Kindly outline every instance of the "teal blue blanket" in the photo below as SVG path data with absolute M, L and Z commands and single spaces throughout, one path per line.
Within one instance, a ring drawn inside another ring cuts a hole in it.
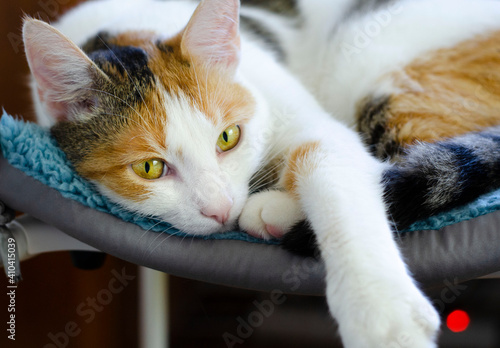
M 159 232 L 164 232 L 184 236 L 186 235 L 164 222 L 149 218 L 141 217 L 124 209 L 98 193 L 90 183 L 75 173 L 64 155 L 48 132 L 35 124 L 17 120 L 5 113 L 0 120 L 0 144 L 3 155 L 11 165 L 46 185 L 59 191 L 64 197 L 72 199 L 94 209 L 114 215 L 121 219 L 138 225 L 144 229 Z M 500 209 L 500 189 L 482 196 L 475 201 L 467 205 L 413 224 L 407 231 L 430 229 L 436 230 L 448 225 L 471 219 Z M 242 232 L 235 231 L 202 237 L 206 239 L 234 239 L 252 242 L 264 242 L 261 240 L 250 236 Z M 265 242 L 275 244 L 275 240 Z

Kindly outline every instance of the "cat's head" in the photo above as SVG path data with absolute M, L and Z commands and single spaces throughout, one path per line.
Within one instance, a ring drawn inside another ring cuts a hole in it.
M 266 110 L 256 93 L 242 81 L 238 74 L 240 47 L 238 23 L 239 0 L 205 0 L 199 5 L 184 30 L 167 39 L 152 32 L 103 33 L 79 48 L 56 29 L 41 21 L 26 18 L 23 30 L 26 53 L 34 81 L 33 86 L 39 109 L 56 121 L 51 131 L 78 173 L 94 182 L 103 193 L 124 206 L 143 214 L 156 216 L 189 233 L 207 234 L 233 227 L 248 195 L 248 181 L 259 165 L 262 149 L 251 141 L 264 122 Z

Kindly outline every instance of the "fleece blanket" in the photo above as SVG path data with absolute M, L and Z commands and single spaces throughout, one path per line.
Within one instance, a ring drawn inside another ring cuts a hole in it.
M 35 124 L 16 119 L 4 112 L 0 120 L 0 147 L 3 155 L 12 166 L 50 187 L 57 190 L 66 198 L 73 199 L 84 205 L 97 210 L 111 214 L 126 221 L 137 225 L 146 230 L 157 232 L 161 232 L 183 236 L 188 235 L 177 230 L 167 223 L 158 220 L 137 215 L 112 202 L 97 192 L 91 183 L 82 178 L 75 172 L 56 142 L 51 136 L 49 131 Z M 496 190 L 481 197 L 469 204 L 415 223 L 408 229 L 400 233 L 418 230 L 437 230 L 443 227 L 480 216 L 500 209 L 500 190 Z M 252 242 L 277 244 L 276 240 L 265 241 L 253 237 L 241 231 L 233 231 L 206 236 L 202 236 L 198 238 L 211 239 L 234 239 Z

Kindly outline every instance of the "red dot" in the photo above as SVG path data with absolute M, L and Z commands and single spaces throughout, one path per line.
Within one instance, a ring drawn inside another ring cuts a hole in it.
M 453 332 L 461 332 L 467 329 L 468 326 L 470 322 L 470 320 L 469 316 L 465 311 L 461 310 L 455 310 L 449 314 L 446 321 L 447 325 L 448 328 Z

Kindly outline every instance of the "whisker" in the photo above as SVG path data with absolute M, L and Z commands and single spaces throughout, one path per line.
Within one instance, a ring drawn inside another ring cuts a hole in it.
M 260 173 L 254 176 L 252 176 L 251 180 L 250 179 L 251 185 L 249 186 L 249 190 L 252 191 L 254 190 L 256 186 L 264 182 L 269 178 L 271 178 L 275 176 L 279 179 L 278 174 L 277 176 L 274 170 L 278 168 L 282 165 L 284 161 L 281 161 L 267 169 L 266 167 L 266 171 L 265 174 L 261 175 Z M 256 181 L 252 181 L 255 177 Z
M 131 105 L 128 102 L 114 94 L 102 90 L 91 88 L 84 88 L 87 90 L 98 92 L 108 95 L 117 99 L 122 102 L 130 108 L 142 119 L 143 119 L 142 115 Z
M 257 175 L 260 175 L 260 171 L 264 169 L 277 158 L 281 156 L 282 155 L 280 152 L 272 153 L 273 148 L 270 149 L 270 150 L 264 157 L 261 161 L 262 164 L 261 164 L 252 176 L 252 178 Z M 284 162 L 284 158 L 280 158 L 277 162 L 278 165 Z
M 271 188 L 276 184 L 279 182 L 279 178 L 273 178 L 272 180 L 268 181 L 261 182 L 260 184 L 256 185 L 252 185 L 252 187 L 249 187 L 249 190 L 250 194 L 256 193 L 257 192 L 264 188 Z
M 155 227 L 162 223 L 162 221 L 159 221 L 152 226 L 143 232 L 139 239 L 138 238 L 139 242 L 147 233 L 152 231 Z
M 196 68 L 196 64 L 193 64 L 193 69 L 197 85 L 198 93 L 201 105 L 199 105 L 199 108 L 202 109 L 204 104 L 201 93 L 200 84 L 198 78 L 197 70 Z
M 172 226 L 167 229 L 159 233 L 159 235 L 167 234 L 169 235 L 165 238 L 153 248 L 149 251 L 148 256 L 152 255 L 153 252 L 168 239 L 175 235 L 174 233 L 168 233 L 169 230 L 173 229 L 173 226 Z M 156 240 L 158 238 L 155 238 L 155 242 Z M 151 244 L 150 245 L 151 247 Z
M 158 235 L 151 241 L 147 247 L 143 252 L 142 259 L 145 260 L 146 258 L 146 253 L 148 253 L 150 248 L 154 245 L 158 238 L 166 231 L 167 231 L 173 227 L 171 227 L 166 230 L 156 234 Z M 151 254 L 150 252 L 149 255 Z
M 145 125 L 140 124 L 138 121 L 124 115 L 119 114 L 107 113 L 103 113 L 101 114 L 106 115 L 120 117 L 129 121 L 134 122 L 137 126 L 141 127 L 144 132 L 146 133 L 150 132 L 143 126 Z
M 115 95 L 108 92 L 96 89 L 90 88 L 85 88 L 88 90 L 105 94 L 115 98 L 122 102 L 135 112 L 139 117 L 141 120 L 145 120 L 144 119 L 137 110 L 124 100 L 121 98 Z M 148 123 L 144 121 L 144 124 L 142 124 L 138 122 L 138 121 L 126 116 L 118 114 L 107 113 L 103 113 L 106 115 L 117 116 L 130 121 L 135 122 L 137 126 L 141 127 L 145 134 L 151 134 L 151 131 L 146 128 L 145 124 L 149 124 Z
M 208 79 L 210 68 L 209 70 L 206 66 L 205 69 L 205 73 L 206 71 L 205 78 L 205 95 L 206 103 L 208 104 L 210 100 L 208 93 Z M 218 87 L 217 85 L 215 91 L 216 91 Z M 213 102 L 212 100 L 211 102 Z

